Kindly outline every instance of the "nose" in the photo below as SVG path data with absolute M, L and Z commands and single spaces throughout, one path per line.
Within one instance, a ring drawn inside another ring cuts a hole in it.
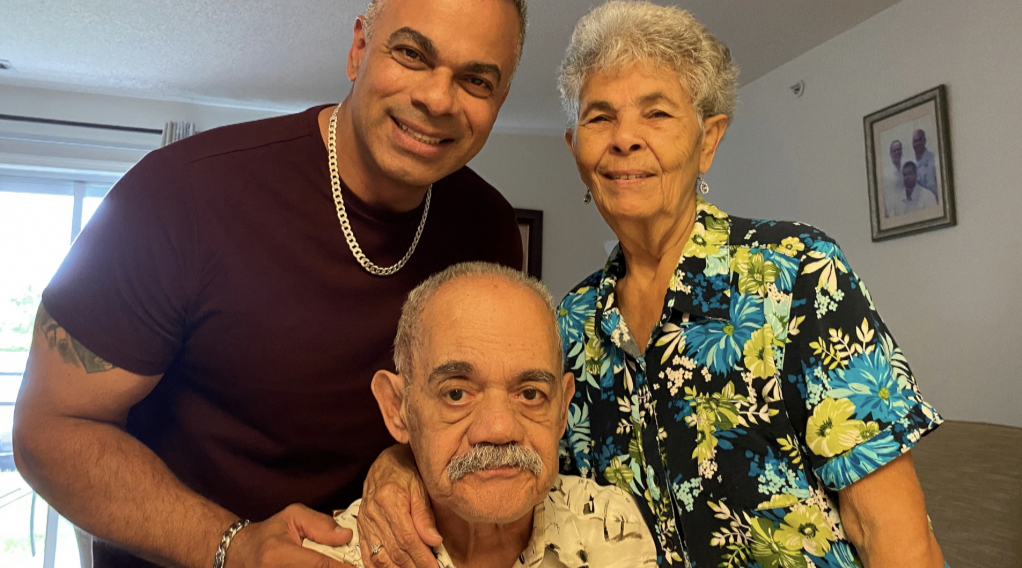
M 612 139 L 613 149 L 615 153 L 627 155 L 645 148 L 645 142 L 641 134 L 640 127 L 635 120 L 625 116 L 621 116 L 615 123 Z
M 436 68 L 424 74 L 422 79 L 411 92 L 412 104 L 425 113 L 432 116 L 451 114 L 456 108 L 456 91 L 457 85 L 452 73 L 442 68 Z
M 473 422 L 468 431 L 467 436 L 468 443 L 474 445 L 480 443 L 503 444 L 522 441 L 523 431 L 519 418 L 519 414 L 514 405 L 510 394 L 502 390 L 495 390 L 486 392 L 473 413 Z

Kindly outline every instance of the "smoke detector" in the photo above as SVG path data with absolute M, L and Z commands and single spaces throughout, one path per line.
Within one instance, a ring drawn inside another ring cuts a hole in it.
M 801 80 L 796 83 L 789 88 L 796 97 L 801 97 L 805 90 L 805 82 Z

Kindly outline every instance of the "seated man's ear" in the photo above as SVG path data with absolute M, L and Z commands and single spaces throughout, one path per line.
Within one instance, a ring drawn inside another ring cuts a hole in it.
M 560 428 L 560 436 L 563 436 L 565 431 L 569 412 L 569 406 L 575 393 L 575 377 L 573 373 L 568 372 L 563 375 L 562 380 L 563 397 L 561 406 L 562 414 Z
M 410 442 L 405 414 L 405 379 L 401 376 L 381 369 L 374 375 L 371 385 L 372 391 L 377 401 L 388 430 L 397 442 L 404 444 Z

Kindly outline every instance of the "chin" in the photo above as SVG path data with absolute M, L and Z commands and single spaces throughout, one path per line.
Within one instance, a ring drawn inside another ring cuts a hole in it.
M 549 487 L 540 488 L 535 477 L 526 482 L 519 480 L 473 480 L 455 487 L 451 507 L 460 517 L 470 522 L 484 522 L 502 524 L 516 521 L 531 513 L 536 505 L 540 503 L 549 491 Z
M 452 509 L 456 514 L 467 522 L 478 523 L 507 524 L 520 520 L 527 515 L 532 515 L 535 507 L 541 500 L 533 502 L 520 498 L 510 498 L 505 494 L 493 496 L 485 500 L 467 499 L 455 504 Z
M 461 168 L 465 164 L 451 163 L 447 159 L 443 162 L 425 162 L 402 156 L 396 156 L 391 159 L 379 161 L 380 167 L 387 177 L 410 186 L 427 186 L 451 174 Z

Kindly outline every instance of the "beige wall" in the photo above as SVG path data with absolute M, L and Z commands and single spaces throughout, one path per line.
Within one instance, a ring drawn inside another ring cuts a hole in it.
M 535 136 L 494 134 L 479 155 L 470 163 L 471 167 L 501 191 L 515 208 L 540 209 L 544 212 L 543 280 L 557 299 L 585 277 L 603 266 L 606 259 L 605 242 L 616 238 L 606 226 L 593 204 L 583 204 L 585 189 L 574 166 L 574 162 L 562 136 Z
M 741 89 L 737 121 L 727 136 L 710 176 L 711 196 L 723 209 L 745 216 L 797 219 L 822 227 L 842 245 L 852 265 L 868 285 L 880 311 L 912 364 L 924 395 L 948 418 L 1022 426 L 1022 310 L 1018 296 L 1022 275 L 1022 201 L 1017 174 L 1022 126 L 1018 97 L 1022 90 L 1022 38 L 1022 2 L 1015 0 L 906 0 Z M 871 243 L 862 117 L 940 84 L 947 84 L 958 222 L 956 227 L 875 243 Z M 795 99 L 788 87 L 801 79 L 807 84 L 804 96 Z

